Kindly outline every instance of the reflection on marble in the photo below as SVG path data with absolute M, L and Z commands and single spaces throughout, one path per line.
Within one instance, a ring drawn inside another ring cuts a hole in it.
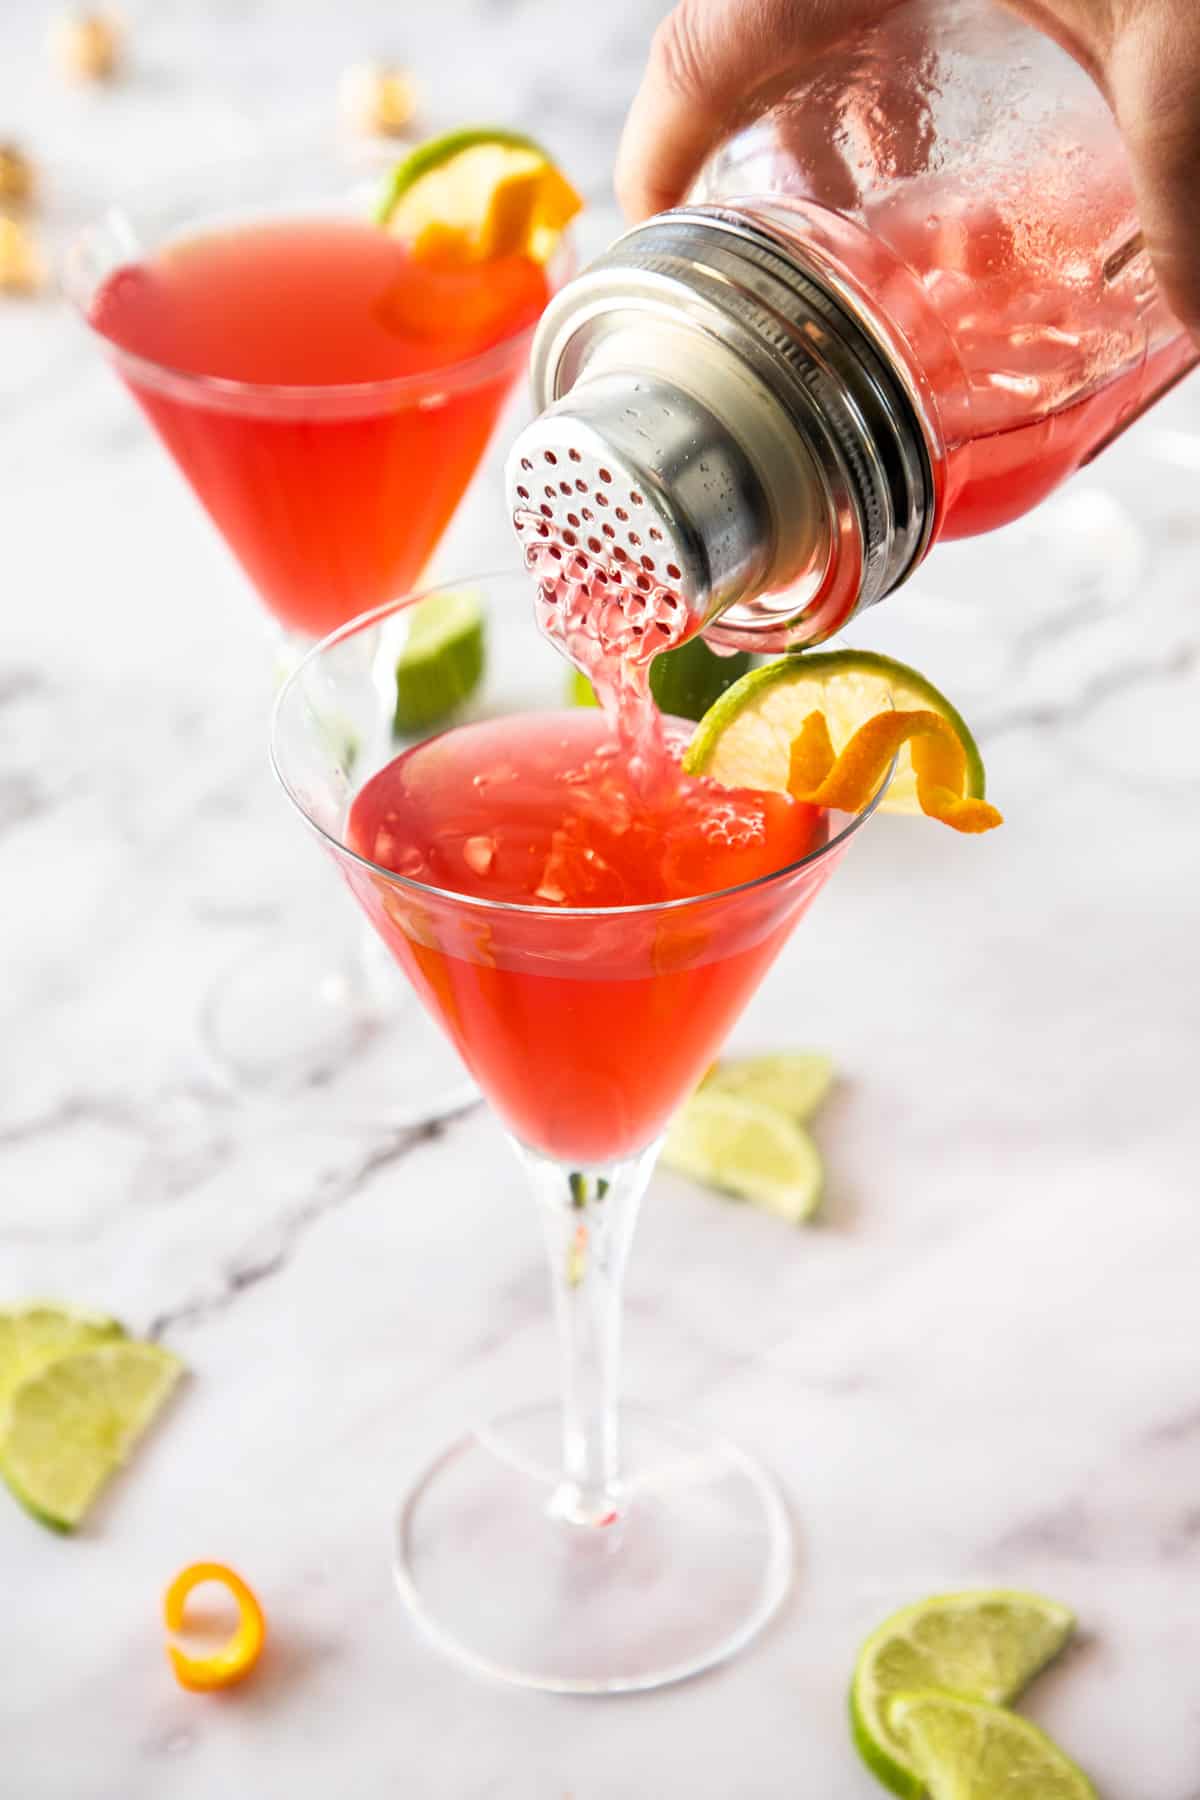
M 801 1556 L 793 1601 L 770 1636 L 724 1673 L 647 1699 L 596 1705 L 511 1693 L 471 1681 L 424 1649 L 394 1601 L 386 1568 L 391 1509 L 408 1476 L 462 1423 L 553 1386 L 553 1348 L 533 1216 L 495 1128 L 480 1109 L 426 1131 L 388 1127 L 386 1034 L 315 1091 L 263 1097 L 229 1091 L 203 1056 L 197 1010 L 213 977 L 283 929 L 333 930 L 343 900 L 272 789 L 263 748 L 268 675 L 261 623 L 242 581 L 123 395 L 63 311 L 49 302 L 0 309 L 0 515 L 6 609 L 0 648 L 0 880 L 5 958 L 0 994 L 0 1295 L 54 1294 L 114 1310 L 184 1354 L 194 1375 L 172 1416 L 78 1541 L 61 1542 L 0 1506 L 6 1633 L 0 1789 L 26 1800 L 206 1800 L 225 1789 L 254 1796 L 409 1793 L 430 1800 L 867 1799 L 843 1720 L 854 1643 L 887 1608 L 931 1589 L 979 1580 L 1043 1586 L 1079 1609 L 1082 1641 L 1030 1706 L 1088 1764 L 1109 1800 L 1195 1800 L 1200 1790 L 1200 1432 L 1197 983 L 1200 389 L 1187 385 L 1024 534 L 944 551 L 857 635 L 923 666 L 977 717 L 1005 830 L 978 844 L 888 819 L 868 830 L 738 1029 L 742 1044 L 830 1046 L 845 1078 L 819 1130 L 833 1175 L 825 1219 L 797 1234 L 661 1175 L 633 1258 L 628 1323 L 628 1388 L 732 1434 L 776 1468 L 793 1508 Z M 613 233 L 606 171 L 655 5 L 625 0 L 589 12 L 585 58 L 555 0 L 168 5 L 135 11 L 130 79 L 111 93 L 59 90 L 40 52 L 47 8 L 16 0 L 0 11 L 0 130 L 27 138 L 52 171 L 52 216 L 63 221 L 133 181 L 330 131 L 339 69 L 384 48 L 417 67 L 438 120 L 503 113 L 558 144 L 594 202 L 585 248 Z M 231 1560 L 262 1590 L 274 1633 L 261 1680 L 217 1704 L 174 1689 L 159 1645 L 158 1594 L 174 1568 L 197 1555 Z M 446 573 L 508 560 L 496 451 L 441 554 Z

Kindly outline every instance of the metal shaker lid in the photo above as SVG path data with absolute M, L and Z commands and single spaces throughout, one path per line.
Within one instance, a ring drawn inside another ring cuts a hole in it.
M 933 508 L 932 476 L 921 432 L 902 385 L 865 329 L 789 237 L 742 212 L 696 206 L 661 215 L 625 235 L 551 301 L 535 335 L 531 378 L 541 416 L 519 436 L 508 462 L 509 493 L 515 512 L 536 505 L 547 537 L 602 559 L 641 563 L 653 580 L 667 579 L 715 640 L 763 649 L 824 636 L 898 584 L 921 553 Z M 610 530 L 579 530 L 583 484 L 621 490 L 600 521 Z M 636 495 L 637 522 L 626 496 Z

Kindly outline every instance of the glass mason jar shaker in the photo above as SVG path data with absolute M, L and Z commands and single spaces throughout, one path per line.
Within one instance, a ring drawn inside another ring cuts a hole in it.
M 902 583 L 938 539 L 975 535 L 1020 517 L 1119 433 L 1196 362 L 1200 351 L 1163 302 L 1141 240 L 1123 148 L 1107 103 L 1086 73 L 1056 44 L 987 0 L 910 0 L 818 60 L 791 93 L 709 160 L 685 206 L 635 227 L 555 296 L 537 329 L 531 365 L 539 416 L 519 437 L 508 462 L 509 497 L 528 549 L 569 555 L 576 576 L 667 592 L 714 646 L 768 651 L 819 641 Z

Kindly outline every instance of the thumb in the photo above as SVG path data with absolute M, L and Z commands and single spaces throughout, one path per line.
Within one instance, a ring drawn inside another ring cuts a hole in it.
M 626 214 L 635 220 L 680 202 L 708 154 L 733 130 L 766 107 L 820 50 L 887 12 L 897 0 L 844 0 L 833 6 L 826 0 L 680 0 L 656 30 L 643 79 L 628 116 L 617 158 L 616 189 Z
M 1131 162 L 1140 220 L 1158 281 L 1173 312 L 1193 333 L 1200 337 L 1200 234 L 1196 222 L 1196 199 L 1200 178 L 1200 33 L 1187 0 L 1184 4 L 1144 9 L 1115 42 L 1108 61 L 1108 84 Z

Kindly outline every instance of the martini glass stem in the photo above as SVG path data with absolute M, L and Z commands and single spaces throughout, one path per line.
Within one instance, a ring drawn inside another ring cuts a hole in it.
M 563 1442 L 561 1479 L 551 1499 L 552 1514 L 578 1526 L 604 1527 L 616 1524 L 625 1507 L 626 1491 L 622 1476 L 618 1409 L 621 1312 L 626 1261 L 641 1201 L 659 1148 L 657 1142 L 637 1157 L 596 1168 L 569 1166 L 521 1147 L 520 1153 L 532 1179 L 541 1214 L 560 1344 Z

